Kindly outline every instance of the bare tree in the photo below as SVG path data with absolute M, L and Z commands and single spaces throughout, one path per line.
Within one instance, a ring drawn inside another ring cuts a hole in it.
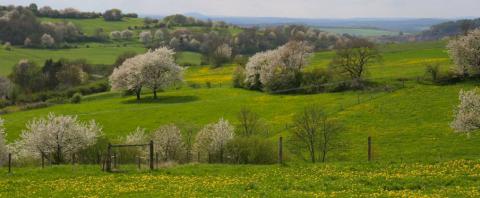
M 337 137 L 340 131 L 339 125 L 328 117 L 326 113 L 319 108 L 314 106 L 306 107 L 303 112 L 297 115 L 294 121 L 293 136 L 292 138 L 297 145 L 294 145 L 301 151 L 305 150 L 309 153 L 310 161 L 314 164 L 317 160 L 321 160 L 322 162 L 326 162 L 327 154 L 338 145 Z
M 374 44 L 364 39 L 353 38 L 347 42 L 337 46 L 336 54 L 332 60 L 330 65 L 331 69 L 337 71 L 341 74 L 348 76 L 352 82 L 352 87 L 358 87 L 362 85 L 363 79 L 367 71 L 367 67 L 372 63 L 381 59 L 381 56 L 379 51 Z
M 257 114 L 247 107 L 242 107 L 237 117 L 240 123 L 238 129 L 239 134 L 245 136 L 251 136 L 255 134 L 259 131 L 260 126 L 260 122 L 259 118 Z

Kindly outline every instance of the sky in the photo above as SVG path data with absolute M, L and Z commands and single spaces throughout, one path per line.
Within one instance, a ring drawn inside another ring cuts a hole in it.
M 0 5 L 27 5 L 31 3 L 35 3 L 41 7 L 47 5 L 57 9 L 71 7 L 84 11 L 94 11 L 98 12 L 113 8 L 118 8 L 126 12 L 134 12 L 143 15 L 166 15 L 180 13 L 199 13 L 212 16 L 236 16 L 269 17 L 310 18 L 450 18 L 473 17 L 480 16 L 480 0 L 35 0 L 0 0 Z

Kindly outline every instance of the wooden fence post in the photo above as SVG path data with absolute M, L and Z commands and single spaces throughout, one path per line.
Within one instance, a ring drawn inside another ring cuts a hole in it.
M 149 149 L 150 151 L 149 156 L 150 162 L 149 160 L 150 164 L 149 162 L 150 166 L 150 170 L 154 170 L 154 144 L 153 140 L 150 141 Z
M 368 161 L 371 161 L 372 159 L 372 146 L 371 148 L 372 140 L 370 136 L 368 138 Z
M 278 162 L 281 166 L 283 163 L 283 137 L 281 136 L 279 137 L 278 148 Z
M 137 156 L 137 162 L 139 171 L 141 168 L 141 157 L 139 156 Z
M 42 170 L 44 167 L 44 160 L 45 158 L 43 152 L 41 154 L 41 162 Z
M 117 156 L 115 151 L 113 154 L 113 168 L 116 169 L 117 169 Z
M 8 156 L 8 173 L 11 173 L 12 160 L 11 153 L 9 153 Z
M 111 172 L 112 171 L 111 162 L 111 150 L 112 146 L 110 142 L 108 145 L 107 151 L 106 162 L 106 170 L 107 172 Z
M 160 167 L 159 166 L 159 155 L 157 151 L 155 154 L 156 158 L 155 156 L 156 160 L 155 158 L 156 162 L 156 168 Z

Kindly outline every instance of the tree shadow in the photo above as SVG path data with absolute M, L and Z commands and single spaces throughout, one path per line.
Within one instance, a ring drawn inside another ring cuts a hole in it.
M 199 98 L 195 96 L 158 96 L 157 100 L 152 97 L 145 97 L 138 100 L 135 98 L 128 100 L 122 102 L 122 103 L 127 104 L 152 104 L 156 103 L 161 104 L 167 104 L 186 103 L 191 102 L 199 100 Z

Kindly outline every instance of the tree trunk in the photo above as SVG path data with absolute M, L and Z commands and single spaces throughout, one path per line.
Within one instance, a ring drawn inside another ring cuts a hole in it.
M 157 90 L 155 89 L 153 89 L 154 99 L 157 99 Z
M 135 90 L 137 99 L 138 100 L 142 99 L 141 98 L 141 88 L 138 88 Z

